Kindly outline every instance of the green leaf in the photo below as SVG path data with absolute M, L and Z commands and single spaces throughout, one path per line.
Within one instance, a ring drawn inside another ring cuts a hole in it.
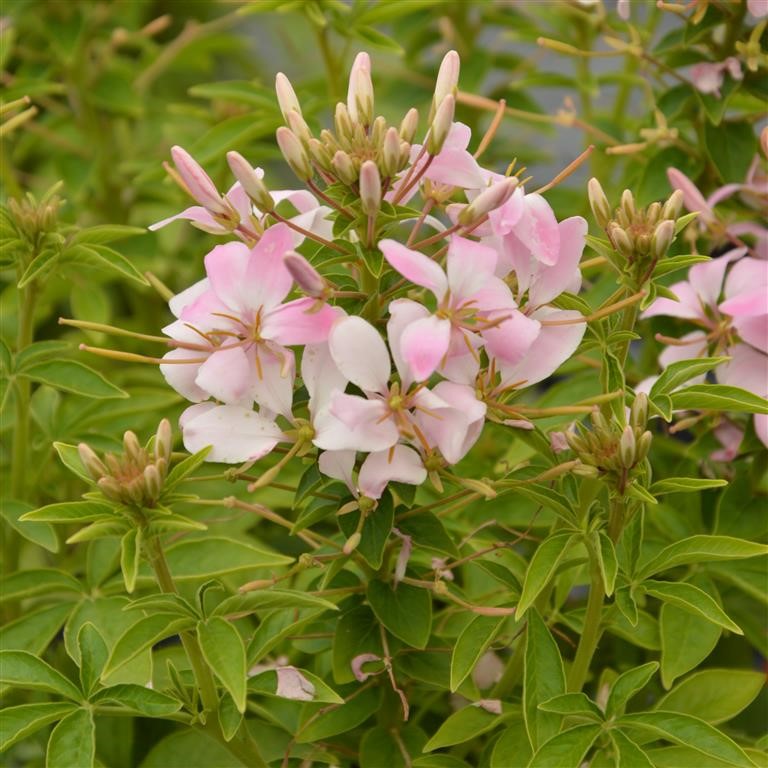
M 516 494 L 529 499 L 545 508 L 551 510 L 565 521 L 572 524 L 574 520 L 574 516 L 568 500 L 564 495 L 542 484 L 529 483 L 521 484 L 514 484 Z
M 100 690 L 91 700 L 91 704 L 115 704 L 121 707 L 148 717 L 166 717 L 178 711 L 181 707 L 181 702 L 168 695 L 140 685 L 127 683 L 114 685 Z
M 332 654 L 333 675 L 335 682 L 340 684 L 352 682 L 355 678 L 351 666 L 351 661 L 357 656 L 366 653 L 382 656 L 382 646 L 379 625 L 372 611 L 366 606 L 357 606 L 343 615 L 336 624 L 333 641 Z
M 617 765 L 621 768 L 654 768 L 654 764 L 642 749 L 619 729 L 612 729 L 609 733 L 617 752 L 619 758 Z
M 104 244 L 126 238 L 147 234 L 147 230 L 144 228 L 125 225 L 98 225 L 79 230 L 71 239 L 71 243 L 76 244 Z
M 391 496 L 387 493 L 381 499 L 378 506 L 365 519 L 361 533 L 361 538 L 357 551 L 373 569 L 379 569 L 382 563 L 384 550 L 393 526 L 394 518 L 393 504 Z M 347 537 L 351 536 L 357 529 L 360 514 L 359 510 L 338 517 L 339 527 Z
M 721 479 L 697 478 L 689 478 L 682 477 L 678 478 L 668 478 L 654 482 L 648 490 L 655 496 L 681 492 L 691 492 L 720 487 L 728 485 L 728 481 Z
M 133 265 L 129 260 L 117 251 L 105 245 L 93 243 L 78 244 L 67 250 L 66 255 L 68 259 L 80 264 L 102 268 L 145 286 L 150 285 L 147 280 Z
M 0 649 L 25 651 L 38 655 L 42 654 L 57 634 L 73 609 L 73 603 L 60 601 L 35 610 L 23 611 L 21 616 L 15 620 L 3 626 L 0 630 Z
M 695 668 L 712 652 L 722 633 L 722 627 L 705 619 L 699 614 L 685 610 L 671 603 L 664 603 L 661 608 L 660 617 L 661 652 L 661 677 L 663 686 L 668 689 L 676 678 Z
M 519 621 L 553 577 L 560 563 L 566 554 L 571 544 L 574 534 L 570 533 L 559 533 L 549 537 L 539 545 L 530 562 L 526 575 L 516 613 L 516 620 Z
M 149 611 L 152 614 L 164 614 L 182 617 L 200 618 L 196 610 L 188 601 L 177 594 L 161 593 L 155 593 L 139 598 L 133 599 L 129 604 L 125 606 L 124 611 L 143 610 Z
M 560 715 L 539 710 L 539 705 L 566 692 L 565 676 L 563 664 L 557 644 L 537 611 L 534 609 L 529 613 L 526 633 L 524 665 L 523 700 L 523 711 L 526 727 L 531 745 L 536 750 L 558 732 L 562 719 Z
M 746 390 L 732 386 L 716 384 L 693 385 L 670 393 L 674 410 L 705 410 L 743 412 L 759 414 L 768 414 L 768 400 L 758 396 Z
M 44 703 L 36 703 L 4 708 L 0 722 L 0 753 L 6 750 L 14 744 L 26 738 L 47 725 L 60 719 L 73 711 L 76 705 L 66 702 L 46 702 Z
M 612 541 L 603 531 L 593 533 L 594 548 L 597 555 L 598 564 L 605 589 L 606 595 L 609 596 L 613 594 L 618 570 L 618 563 L 615 549 Z
M 142 528 L 136 527 L 125 534 L 121 540 L 121 552 L 120 563 L 126 590 L 130 595 L 134 590 L 141 556 L 142 536 Z
M 340 610 L 335 604 L 321 597 L 304 592 L 293 590 L 274 588 L 269 588 L 231 596 L 220 603 L 213 610 L 211 615 L 218 616 L 235 616 L 262 611 L 269 611 L 282 608 L 287 609 L 306 607 L 316 607 L 336 611 Z
M 379 621 L 394 635 L 412 647 L 425 648 L 431 632 L 432 616 L 432 602 L 430 593 L 425 589 L 401 583 L 394 590 L 387 584 L 378 580 L 373 580 L 368 584 L 367 599 Z
M 768 546 L 746 540 L 723 536 L 696 535 L 669 545 L 649 561 L 642 565 L 638 574 L 641 579 L 681 565 L 694 563 L 711 562 L 749 558 L 768 553 Z
M 473 704 L 462 708 L 448 716 L 424 747 L 423 752 L 429 752 L 438 749 L 463 743 L 495 728 L 502 720 L 502 715 L 489 712 L 481 707 Z
M 54 594 L 60 592 L 73 592 L 78 593 L 83 591 L 83 585 L 76 579 L 63 571 L 52 569 L 29 569 L 15 572 L 3 580 L 2 590 L 0 597 L 1 601 L 10 601 L 42 594 Z
M 654 496 L 644 487 L 640 485 L 638 480 L 634 480 L 626 489 L 624 493 L 628 496 L 644 503 L 655 505 L 659 503 Z
M 699 358 L 677 361 L 666 367 L 662 373 L 654 383 L 649 393 L 649 397 L 653 399 L 659 395 L 672 393 L 681 385 L 692 378 L 703 375 L 729 360 L 729 357 L 716 357 L 712 358 Z
M 714 168 L 723 182 L 740 182 L 745 178 L 752 158 L 757 150 L 757 140 L 751 123 L 746 121 L 729 121 L 722 121 L 719 125 L 714 125 L 708 121 L 704 123 L 704 141 Z
M 359 26 L 353 29 L 354 34 L 366 42 L 379 48 L 401 55 L 403 50 L 399 43 L 391 37 L 382 33 L 373 27 L 365 26 Z
M 380 709 L 380 688 L 373 687 L 364 690 L 342 705 L 326 708 L 316 717 L 311 718 L 298 728 L 295 739 L 299 744 L 312 743 L 352 730 L 364 722 L 372 715 Z
M 90 696 L 97 687 L 109 653 L 103 638 L 94 625 L 90 622 L 85 622 L 78 632 L 77 641 L 80 654 L 80 677 L 81 687 L 86 696 Z
M 704 755 L 723 760 L 741 768 L 754 768 L 752 762 L 740 747 L 724 734 L 712 726 L 697 718 L 687 715 L 671 712 L 658 711 L 624 715 L 616 723 L 621 727 L 630 727 L 642 730 L 656 737 L 691 747 Z
M 314 687 L 312 702 L 336 704 L 343 704 L 344 700 L 318 676 L 304 669 L 293 668 L 300 674 Z M 278 685 L 278 672 L 271 668 L 248 678 L 248 692 L 253 693 L 261 693 L 278 697 L 277 691 Z
M 165 492 L 172 490 L 180 481 L 187 477 L 201 465 L 211 450 L 211 445 L 206 447 L 195 453 L 185 458 L 173 467 L 168 474 L 163 486 Z
M 482 656 L 498 634 L 506 621 L 506 617 L 499 617 L 475 615 L 462 631 L 454 646 L 451 659 L 450 682 L 450 689 L 455 692 L 474 668 Z
M 529 742 L 524 722 L 519 721 L 509 723 L 495 744 L 492 752 L 490 764 L 491 768 L 509 768 L 516 765 L 526 765 L 532 756 L 531 746 Z
M 93 480 L 83 465 L 80 459 L 78 450 L 76 446 L 67 444 L 62 442 L 54 442 L 53 446 L 56 450 L 62 463 L 72 472 L 87 483 L 92 484 Z
M 61 255 L 59 249 L 46 248 L 34 257 L 25 270 L 17 285 L 17 289 L 22 289 L 34 280 L 42 277 L 56 265 Z
M 73 683 L 52 667 L 42 660 L 30 653 L 22 651 L 0 651 L 0 682 L 15 687 L 52 692 L 77 701 L 82 700 L 82 694 Z
M 418 764 L 412 760 L 412 756 L 420 754 L 427 737 L 420 728 L 412 725 L 399 728 L 396 735 L 389 728 L 379 725 L 366 731 L 360 741 L 359 754 L 359 762 L 360 768 L 378 768 L 383 765 L 389 768 L 412 768 Z M 444 763 L 439 768 L 450 768 L 450 763 Z
M 197 634 L 204 657 L 216 676 L 231 695 L 239 712 L 244 713 L 246 705 L 247 684 L 245 647 L 238 631 L 231 623 L 220 617 L 215 616 L 197 625 Z
M 691 584 L 683 582 L 666 582 L 647 580 L 640 585 L 646 593 L 664 601 L 673 603 L 679 607 L 699 614 L 710 621 L 740 635 L 744 633 L 736 623 L 732 621 L 713 598 L 701 589 Z
M 765 685 L 765 675 L 761 672 L 743 669 L 705 669 L 695 673 L 679 683 L 657 703 L 654 709 L 677 712 L 693 715 L 712 724 L 717 724 L 732 719 L 752 703 Z
M 103 673 L 105 678 L 147 649 L 162 640 L 194 627 L 194 621 L 190 618 L 171 619 L 165 614 L 155 614 L 141 618 L 124 632 L 115 643 Z
M 222 733 L 226 741 L 231 741 L 234 737 L 243 722 L 244 718 L 243 714 L 238 711 L 234 701 L 230 695 L 225 692 L 221 698 L 217 714 Z
M 34 363 L 55 357 L 63 352 L 71 352 L 74 346 L 67 342 L 52 340 L 36 342 L 24 348 L 16 357 L 15 367 L 17 371 L 23 370 Z
M 646 685 L 659 668 L 659 664 L 653 661 L 627 671 L 618 676 L 611 687 L 605 710 L 606 717 L 611 718 L 621 714 L 628 701 Z
M 0 516 L 23 538 L 36 544 L 53 553 L 58 552 L 60 547 L 58 535 L 51 524 L 40 522 L 27 522 L 21 521 L 21 517 L 31 510 L 31 505 L 25 502 L 9 500 L 3 500 L 0 504 Z
M 556 713 L 562 715 L 576 715 L 599 721 L 603 721 L 603 714 L 594 702 L 593 702 L 582 692 L 576 693 L 567 693 L 556 696 L 546 701 L 539 705 L 539 709 L 546 712 Z
M 579 768 L 586 754 L 601 731 L 601 725 L 585 724 L 566 730 L 547 741 L 534 755 L 528 764 L 528 768 Z
M 398 529 L 403 534 L 411 537 L 415 548 L 434 551 L 441 555 L 447 555 L 451 557 L 458 557 L 459 553 L 454 542 L 440 519 L 431 512 L 426 511 L 398 521 Z
M 243 768 L 244 764 L 219 742 L 212 739 L 202 731 L 186 728 L 172 732 L 154 744 L 146 757 L 142 760 L 140 768 Z
M 56 359 L 33 364 L 16 374 L 37 382 L 47 384 L 61 390 L 96 399 L 129 398 L 128 393 L 112 384 L 99 373 L 93 369 L 81 363 L 72 360 L 62 359 Z
M 664 275 L 672 273 L 679 270 L 686 269 L 698 263 L 703 263 L 711 260 L 710 256 L 690 254 L 692 255 L 680 255 L 668 257 L 658 262 L 653 272 L 653 278 L 658 278 Z M 681 231 L 676 229 L 676 232 Z
M 53 730 L 48 741 L 46 756 L 46 768 L 92 768 L 95 764 L 95 728 L 92 712 L 86 709 L 78 709 L 61 720 Z
M 113 510 L 111 506 L 101 503 L 86 501 L 55 503 L 26 513 L 19 520 L 24 521 L 32 521 L 58 523 L 91 522 L 113 514 Z

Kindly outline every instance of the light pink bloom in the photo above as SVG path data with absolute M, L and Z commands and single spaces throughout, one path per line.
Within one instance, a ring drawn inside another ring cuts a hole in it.
M 720 92 L 723 82 L 725 73 L 728 72 L 733 79 L 738 80 L 744 79 L 740 63 L 735 57 L 729 57 L 723 61 L 715 63 L 705 62 L 698 63 L 692 67 L 690 74 L 691 79 L 695 87 L 701 92 L 707 94 L 714 94 L 717 98 L 721 96 Z
M 768 0 L 747 0 L 747 6 L 750 14 L 755 18 L 761 18 L 768 15 Z
M 454 357 L 476 356 L 475 350 L 481 341 L 473 337 L 477 333 L 490 354 L 510 362 L 516 361 L 524 354 L 539 331 L 539 324 L 518 312 L 509 287 L 495 275 L 497 256 L 493 249 L 478 242 L 452 235 L 449 242 L 446 272 L 432 258 L 392 240 L 381 240 L 379 247 L 390 265 L 410 281 L 429 290 L 436 298 L 438 306 L 434 315 L 416 302 L 409 302 L 408 306 L 413 318 L 401 332 L 399 350 L 416 381 L 423 381 Z M 403 317 L 405 299 L 392 304 L 390 310 L 398 319 Z M 442 371 L 447 377 L 451 372 L 449 368 Z

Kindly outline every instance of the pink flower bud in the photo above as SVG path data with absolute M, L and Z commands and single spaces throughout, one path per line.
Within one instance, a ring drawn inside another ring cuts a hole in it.
M 322 298 L 326 289 L 326 284 L 322 277 L 308 261 L 302 256 L 294 251 L 290 251 L 282 258 L 287 269 L 299 287 L 308 295 L 315 298 Z
M 276 76 L 275 86 L 278 102 L 280 108 L 284 119 L 288 123 L 290 112 L 295 111 L 301 115 L 301 108 L 293 88 L 288 78 L 280 71 Z
M 367 53 L 359 52 L 355 59 L 350 73 L 347 100 L 347 106 L 349 114 L 353 122 L 359 122 L 365 125 L 369 125 L 373 119 L 374 100 L 373 87 L 371 77 L 371 68 L 370 59 Z
M 459 223 L 466 226 L 478 220 L 505 203 L 513 193 L 518 185 L 518 179 L 514 177 L 509 177 L 485 189 L 475 198 L 473 202 L 462 210 L 458 218 Z
M 359 183 L 360 194 L 363 212 L 370 216 L 377 213 L 381 204 L 381 180 L 378 168 L 375 162 L 368 160 L 363 163 L 360 170 Z
M 94 480 L 98 480 L 108 473 L 107 468 L 92 449 L 85 443 L 78 444 L 78 451 L 81 462 Z
M 451 95 L 447 95 L 438 107 L 427 139 L 427 149 L 430 155 L 436 155 L 440 152 L 452 125 L 455 111 L 455 98 Z
M 444 57 L 441 63 L 436 81 L 433 102 L 433 106 L 436 111 L 445 96 L 450 95 L 455 97 L 457 88 L 460 70 L 460 59 L 458 54 L 455 50 L 451 50 Z
M 388 177 L 394 177 L 400 169 L 401 155 L 400 139 L 397 129 L 393 127 L 389 127 L 385 133 L 382 150 L 382 163 L 384 174 Z
M 337 136 L 341 139 L 347 138 L 351 138 L 354 132 L 353 122 L 349 112 L 345 104 L 339 102 L 336 106 L 334 117 L 334 125 Z
M 308 142 L 312 136 L 311 132 L 306 122 L 298 111 L 292 110 L 288 116 L 288 124 L 293 133 L 304 143 Z
M 663 221 L 656 227 L 651 240 L 650 248 L 652 256 L 656 259 L 660 259 L 665 256 L 673 240 L 675 232 L 675 221 L 668 219 Z
M 164 459 L 167 463 L 170 459 L 172 448 L 172 429 L 168 419 L 162 419 L 158 427 L 155 438 L 154 449 L 156 460 Z
M 412 142 L 418 127 L 419 116 L 417 108 L 411 108 L 404 117 L 400 125 L 399 132 L 400 138 L 409 143 Z
M 332 166 L 334 172 L 341 182 L 349 186 L 353 184 L 357 181 L 358 175 L 356 171 L 352 160 L 346 152 L 339 150 L 335 154 L 332 160 Z
M 312 170 L 310 162 L 306 152 L 300 141 L 294 133 L 286 127 L 282 126 L 277 129 L 276 136 L 278 144 L 283 155 L 289 165 L 298 178 L 303 181 L 308 181 L 312 175 Z
M 171 150 L 171 154 L 179 174 L 193 199 L 214 215 L 225 215 L 229 212 L 214 183 L 200 165 L 182 147 L 174 146 Z
M 271 211 L 274 207 L 274 202 L 261 178 L 259 171 L 253 168 L 248 161 L 235 151 L 229 151 L 226 156 L 229 167 L 247 195 L 257 206 L 261 211 Z

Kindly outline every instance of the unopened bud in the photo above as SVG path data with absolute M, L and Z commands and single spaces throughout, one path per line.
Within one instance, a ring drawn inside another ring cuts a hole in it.
M 600 227 L 605 229 L 611 219 L 611 212 L 610 205 L 602 187 L 598 179 L 593 177 L 588 181 L 588 195 L 589 201 L 595 220 Z
M 370 143 L 375 147 L 380 146 L 383 141 L 384 135 L 387 128 L 387 122 L 383 116 L 377 116 L 372 125 L 369 132 L 370 138 Z
M 682 210 L 684 198 L 684 194 L 681 189 L 676 189 L 665 203 L 662 209 L 662 218 L 674 220 L 678 218 Z
M 356 56 L 350 73 L 347 100 L 347 107 L 349 115 L 353 122 L 358 122 L 369 126 L 373 118 L 374 100 L 373 87 L 371 77 L 371 68 L 370 59 L 367 53 L 361 52 Z
M 622 465 L 629 470 L 636 462 L 636 440 L 633 426 L 626 426 L 623 431 L 619 443 L 619 453 Z
M 97 485 L 101 491 L 106 497 L 116 501 L 121 500 L 121 487 L 117 480 L 112 476 L 100 478 L 97 482 Z
M 480 219 L 506 202 L 513 193 L 518 184 L 518 179 L 514 177 L 509 177 L 484 189 L 471 203 L 462 210 L 458 217 L 458 223 L 467 226 Z
M 312 134 L 306 122 L 300 113 L 294 110 L 289 113 L 288 118 L 288 125 L 293 133 L 297 136 L 302 143 L 307 144 L 312 136 Z
M 78 444 L 78 451 L 81 462 L 94 480 L 98 480 L 102 477 L 107 474 L 107 468 L 94 451 L 85 443 Z
M 308 147 L 311 158 L 314 163 L 325 170 L 331 170 L 331 163 L 332 157 L 327 147 L 322 142 L 315 138 L 311 138 L 308 143 Z
M 483 481 L 472 478 L 463 477 L 461 478 L 456 478 L 461 485 L 475 492 L 480 494 L 487 499 L 491 499 L 496 497 L 497 493 L 494 488 L 487 483 Z
M 636 218 L 637 212 L 633 195 L 630 189 L 625 189 L 621 197 L 620 206 L 631 223 Z
M 225 204 L 214 183 L 203 169 L 186 150 L 178 146 L 173 146 L 170 151 L 175 165 L 180 176 L 194 200 L 214 214 L 224 215 L 228 214 L 228 208 Z
M 347 540 L 344 545 L 342 550 L 345 555 L 349 555 L 357 548 L 360 543 L 361 539 L 361 533 L 356 531 Z
M 578 476 L 588 478 L 595 478 L 599 477 L 600 473 L 597 467 L 584 464 L 577 464 L 571 469 L 572 473 Z
M 334 116 L 334 125 L 337 136 L 341 139 L 351 139 L 354 131 L 353 124 L 350 114 L 346 106 L 341 102 L 336 105 Z
M 162 488 L 162 479 L 155 464 L 150 464 L 144 468 L 143 477 L 144 475 L 144 483 L 146 490 L 148 496 L 153 499 L 159 498 Z
M 661 217 L 662 207 L 659 202 L 654 202 L 650 205 L 649 205 L 646 211 L 646 221 L 648 225 L 655 225 L 659 221 Z
M 634 249 L 636 254 L 646 255 L 650 252 L 651 246 L 651 237 L 646 233 L 641 233 L 634 239 Z
M 400 169 L 401 159 L 400 138 L 397 131 L 393 126 L 387 129 L 384 137 L 382 149 L 382 170 L 387 177 L 394 177 Z
M 291 130 L 283 126 L 277 129 L 276 136 L 278 144 L 283 155 L 289 165 L 298 178 L 303 181 L 308 181 L 312 175 L 312 171 L 310 162 L 306 152 L 300 141 Z
M 455 97 L 457 89 L 460 71 L 460 59 L 458 54 L 455 50 L 451 50 L 444 57 L 441 63 L 436 81 L 433 102 L 433 109 L 435 113 L 444 98 L 448 95 Z
M 636 395 L 631 408 L 630 419 L 632 425 L 636 427 L 644 427 L 647 421 L 648 413 L 648 397 L 646 393 L 641 392 Z
M 359 188 L 363 212 L 370 216 L 377 214 L 381 204 L 381 181 L 379 171 L 375 162 L 368 160 L 363 163 L 360 170 L 359 181 Z
M 399 130 L 400 138 L 411 144 L 418 128 L 419 117 L 417 108 L 411 108 L 404 117 L 400 125 Z
M 142 455 L 142 447 L 136 435 L 131 431 L 126 431 L 124 434 L 123 441 L 124 451 L 126 455 L 136 462 L 140 462 Z
M 638 463 L 643 461 L 647 456 L 649 452 L 653 437 L 652 433 L 649 431 L 645 431 L 640 437 L 637 442 L 636 457 L 636 462 Z
M 301 114 L 301 107 L 294 90 L 288 78 L 281 72 L 276 75 L 275 88 L 279 106 L 284 119 L 288 124 L 290 112 L 295 111 Z
M 283 256 L 283 261 L 288 271 L 301 289 L 308 295 L 316 298 L 320 298 L 324 295 L 326 288 L 326 284 L 322 277 L 308 261 L 302 256 L 294 251 L 290 251 Z
M 139 506 L 143 505 L 145 498 L 145 489 L 143 479 L 137 477 L 122 486 L 123 490 L 129 499 Z
M 167 463 L 170 459 L 172 448 L 172 430 L 171 425 L 168 419 L 163 419 L 158 426 L 155 438 L 154 449 L 156 460 L 164 459 Z
M 658 225 L 652 237 L 650 247 L 650 251 L 653 257 L 658 260 L 665 256 L 672 242 L 675 232 L 675 222 L 670 219 L 666 219 Z
M 447 95 L 442 101 L 437 110 L 429 132 L 427 140 L 427 149 L 430 155 L 437 155 L 442 148 L 452 125 L 455 111 L 455 100 L 453 96 Z
M 346 152 L 339 150 L 335 154 L 332 160 L 332 167 L 334 172 L 341 182 L 349 186 L 353 184 L 357 181 L 357 173 L 351 158 Z
M 226 156 L 229 167 L 245 192 L 258 208 L 263 211 L 271 211 L 274 207 L 274 202 L 258 173 L 243 156 L 234 151 L 229 151 Z
M 596 408 L 590 412 L 590 418 L 594 426 L 596 431 L 606 433 L 610 430 L 610 425 L 604 414 L 597 408 Z
M 629 260 L 633 258 L 635 249 L 632 242 L 626 232 L 619 226 L 617 225 L 609 228 L 609 235 L 613 244 L 620 255 Z

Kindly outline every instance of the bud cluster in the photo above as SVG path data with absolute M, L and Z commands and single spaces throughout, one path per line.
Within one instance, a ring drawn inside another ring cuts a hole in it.
M 8 200 L 7 209 L 11 221 L 20 239 L 28 244 L 31 250 L 39 251 L 42 239 L 56 231 L 58 227 L 58 211 L 63 202 L 55 193 L 60 185 L 58 185 L 51 190 L 39 201 L 30 193 L 18 201 L 12 198 Z
M 614 249 L 615 266 L 632 278 L 635 287 L 640 288 L 650 277 L 656 264 L 664 257 L 673 241 L 676 230 L 676 221 L 682 211 L 683 193 L 677 189 L 663 204 L 655 201 L 644 209 L 637 206 L 631 191 L 627 189 L 622 194 L 620 204 L 612 214 L 608 200 L 598 180 L 592 177 L 588 185 L 589 202 L 595 219 L 600 227 L 604 229 Z
M 79 443 L 78 450 L 80 459 L 100 490 L 107 499 L 130 506 L 152 508 L 160 497 L 167 474 L 171 456 L 172 436 L 170 422 L 164 418 L 158 427 L 151 452 L 147 447 L 143 447 L 134 433 L 129 431 L 124 434 L 122 455 L 107 454 L 101 459 L 86 443 Z
M 570 448 L 575 452 L 580 463 L 574 470 L 576 474 L 607 479 L 612 486 L 622 495 L 633 476 L 638 471 L 648 454 L 652 440 L 652 433 L 646 429 L 648 413 L 648 398 L 643 392 L 636 396 L 630 412 L 629 424 L 622 426 L 614 421 L 610 421 L 597 409 L 591 414 L 592 428 L 588 429 L 578 424 L 575 432 L 565 432 L 565 438 Z

